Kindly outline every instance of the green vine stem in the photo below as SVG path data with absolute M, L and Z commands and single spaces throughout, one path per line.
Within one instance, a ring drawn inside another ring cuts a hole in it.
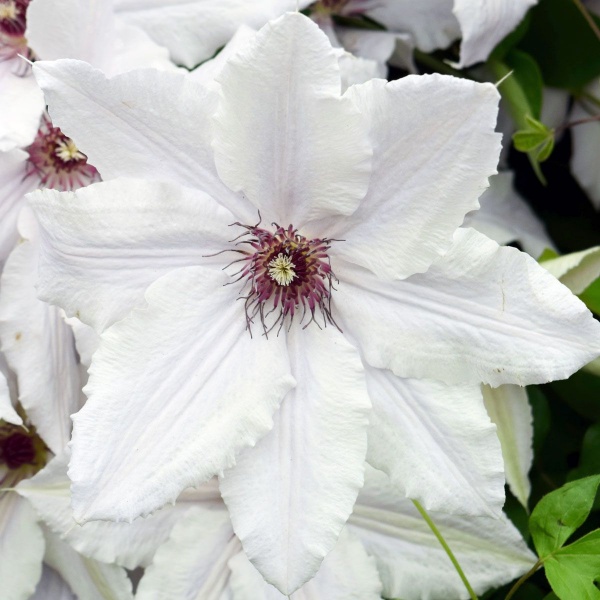
M 510 600 L 517 591 L 526 580 L 530 577 L 539 569 L 543 562 L 542 559 L 538 559 L 538 560 L 533 567 L 518 580 L 508 593 L 505 600 Z
M 412 500 L 413 503 L 441 545 L 448 556 L 454 567 L 460 577 L 472 600 L 478 600 L 478 597 L 471 586 L 459 563 L 444 538 L 426 511 L 418 501 Z
M 598 39 L 600 41 L 600 30 L 597 25 L 594 19 L 585 6 L 580 0 L 572 0 L 582 14 L 583 16 Z

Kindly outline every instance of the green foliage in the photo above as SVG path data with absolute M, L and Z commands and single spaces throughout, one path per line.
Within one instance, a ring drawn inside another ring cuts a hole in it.
M 549 157 L 554 147 L 554 130 L 549 128 L 539 121 L 526 114 L 525 119 L 528 127 L 519 130 L 513 134 L 513 142 L 516 149 L 523 152 L 532 153 L 537 162 L 543 162 Z
M 600 315 L 600 279 L 595 280 L 583 293 L 579 295 L 580 299 L 585 303 L 590 310 L 599 315 Z

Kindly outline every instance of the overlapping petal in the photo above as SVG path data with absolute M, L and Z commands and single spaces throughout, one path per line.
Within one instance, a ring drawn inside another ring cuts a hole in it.
M 235 531 L 241 540 L 247 555 L 266 580 L 285 594 L 290 594 L 300 587 L 316 573 L 323 559 L 334 545 L 351 511 L 362 482 L 367 439 L 366 432 L 370 403 L 367 393 L 362 365 L 356 351 L 335 328 L 328 328 L 322 331 L 314 325 L 303 330 L 296 328 L 288 333 L 288 345 L 293 374 L 298 386 L 288 394 L 276 416 L 274 429 L 254 447 L 241 454 L 236 466 L 221 477 L 221 492 L 230 512 Z
M 53 568 L 43 565 L 42 576 L 33 595 L 29 600 L 48 600 L 50 597 L 53 600 L 77 600 L 67 583 L 60 576 Z
M 580 294 L 592 283 L 600 276 L 600 245 L 583 251 L 573 253 L 555 258 L 541 263 L 544 268 L 557 278 L 575 294 Z
M 313 22 L 299 14 L 288 14 L 264 27 L 257 35 L 253 44 L 237 53 L 226 65 L 218 79 L 221 85 L 219 106 L 215 116 L 213 149 L 218 172 L 222 180 L 235 191 L 242 191 L 267 218 L 285 226 L 289 223 L 299 228 L 314 219 L 335 214 L 351 214 L 365 194 L 369 183 L 371 150 L 368 138 L 367 122 L 349 98 L 340 98 L 341 84 L 338 60 L 326 37 Z M 286 76 L 282 77 L 281 66 L 285 64 Z
M 427 76 L 409 76 L 390 83 L 378 79 L 349 89 L 348 94 L 358 105 L 363 113 L 371 115 L 371 135 L 374 142 L 373 172 L 368 194 L 355 213 L 345 220 L 340 220 L 327 230 L 329 237 L 342 239 L 335 252 L 355 263 L 368 268 L 381 277 L 402 278 L 426 270 L 433 261 L 451 245 L 453 232 L 462 223 L 467 212 L 478 207 L 478 198 L 487 186 L 488 177 L 495 173 L 501 138 L 494 131 L 499 96 L 493 86 L 437 75 Z
M 4 374 L 0 372 L 0 420 L 17 425 L 22 425 L 23 423 L 22 418 L 18 415 L 13 406 L 10 394 L 10 392 L 7 380 Z
M 125 316 L 133 307 L 142 303 L 144 290 L 160 276 L 182 266 L 211 263 L 209 256 L 227 248 L 231 233 L 229 226 L 234 219 L 230 213 L 204 193 L 169 184 L 138 180 L 120 180 L 100 183 L 74 192 L 60 193 L 54 190 L 39 190 L 28 196 L 42 227 L 39 290 L 40 298 L 64 308 L 68 316 L 76 316 L 99 331 Z M 164 216 L 168 209 L 169 217 Z
M 134 310 L 131 315 L 105 332 L 99 349 L 94 356 L 86 391 L 89 401 L 74 418 L 73 453 L 68 474 L 73 482 L 73 506 L 78 522 L 98 518 L 122 521 L 148 514 L 175 498 L 184 488 L 195 486 L 235 464 L 235 456 L 243 448 L 256 443 L 273 425 L 272 415 L 285 395 L 294 384 L 283 337 L 252 339 L 246 330 L 243 304 L 235 301 L 235 290 L 226 285 L 228 277 L 219 271 L 201 267 L 188 267 L 171 272 L 154 283 L 146 292 L 147 308 Z
M 370 464 L 388 474 L 396 487 L 409 497 L 418 500 L 428 509 L 456 514 L 494 516 L 500 513 L 504 500 L 504 474 L 502 456 L 495 429 L 485 411 L 480 386 L 450 386 L 434 381 L 399 378 L 391 372 L 368 367 L 367 382 L 373 405 L 373 413 L 370 421 L 368 458 Z
M 531 384 L 567 377 L 600 354 L 600 327 L 582 302 L 527 255 L 513 248 L 501 247 L 473 229 L 461 229 L 456 232 L 453 247 L 426 272 L 398 282 L 382 281 L 366 270 L 340 260 L 333 265 L 340 282 L 334 301 L 343 328 L 355 336 L 368 363 L 379 368 L 389 368 L 400 376 L 438 379 L 447 383 L 482 382 L 495 386 L 505 383 Z

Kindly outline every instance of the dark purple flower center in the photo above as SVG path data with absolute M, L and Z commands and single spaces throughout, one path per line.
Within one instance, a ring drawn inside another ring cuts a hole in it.
M 49 453 L 48 448 L 36 432 L 34 426 L 27 429 L 21 426 L 14 425 L 0 420 L 0 487 L 6 487 L 13 486 L 23 479 L 29 478 L 39 471 L 46 464 Z
M 16 37 L 23 37 L 26 29 L 26 13 L 30 0 L 0 0 L 0 33 L 7 36 Z
M 0 447 L 2 458 L 9 469 L 16 469 L 26 464 L 33 464 L 35 460 L 36 454 L 33 439 L 29 436 L 23 433 L 17 432 L 4 439 Z

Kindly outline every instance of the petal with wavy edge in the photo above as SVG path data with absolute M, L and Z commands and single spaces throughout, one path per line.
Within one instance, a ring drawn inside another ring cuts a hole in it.
M 513 187 L 513 172 L 501 172 L 490 178 L 490 186 L 480 199 L 481 208 L 467 215 L 463 226 L 472 227 L 498 243 L 504 245 L 515 241 L 520 243 L 523 249 L 535 258 L 539 257 L 546 248 L 554 249 L 555 247 L 548 235 L 542 222 L 535 214 Z
M 409 76 L 390 83 L 378 79 L 349 89 L 348 94 L 366 114 L 372 114 L 371 130 L 374 141 L 373 174 L 367 196 L 353 215 L 334 224 L 327 237 L 346 240 L 336 246 L 336 252 L 348 260 L 370 269 L 382 278 L 404 278 L 418 272 L 424 272 L 434 260 L 451 246 L 453 233 L 462 223 L 467 212 L 478 207 L 478 198 L 487 186 L 488 177 L 495 173 L 500 147 L 500 136 L 494 132 L 499 96 L 494 86 L 440 75 Z
M 234 191 L 242 191 L 269 222 L 301 227 L 309 221 L 328 215 L 352 213 L 365 195 L 369 180 L 371 151 L 367 123 L 351 100 L 340 96 L 341 82 L 337 57 L 326 37 L 310 19 L 298 13 L 291 13 L 266 25 L 257 35 L 253 44 L 243 49 L 228 61 L 218 79 L 221 86 L 219 106 L 215 116 L 213 145 L 217 170 L 222 180 Z
M 331 600 L 381 600 L 381 585 L 374 558 L 368 555 L 360 542 L 344 528 L 341 533 L 337 544 L 324 560 L 317 575 L 291 596 L 290 600 L 310 600 L 320 598 Z M 228 563 L 231 570 L 230 586 L 234 600 L 283 600 L 287 598 L 275 588 L 264 581 L 260 574 L 242 552 L 232 558 Z
M 600 327 L 582 302 L 526 254 L 513 248 L 501 247 L 473 229 L 461 229 L 456 232 L 454 243 L 446 255 L 435 262 L 427 273 L 415 275 L 403 281 L 382 281 L 366 270 L 332 258 L 332 266 L 341 283 L 334 295 L 334 313 L 340 325 L 356 339 L 367 362 L 376 368 L 389 368 L 399 376 L 436 379 L 450 383 L 486 383 L 495 386 L 505 383 L 530 384 L 565 378 L 600 354 Z
M 217 510 L 211 511 L 197 507 L 192 507 L 183 519 L 174 526 L 169 540 L 157 551 L 153 563 L 147 568 L 138 588 L 136 600 L 161 600 L 165 598 L 215 600 L 219 600 L 229 578 L 228 560 L 241 551 L 240 542 L 235 536 L 226 510 Z
M 454 0 L 454 7 L 453 11 L 459 21 L 462 34 L 461 49 L 459 67 L 467 67 L 486 60 L 491 52 L 502 39 L 517 27 L 531 6 L 537 4 L 537 0 L 487 0 L 483 3 L 479 0 Z
M 575 294 L 580 294 L 592 283 L 600 276 L 600 245 L 586 250 L 566 255 L 540 263 L 544 268 L 557 278 Z
M 44 554 L 44 538 L 41 530 L 36 521 L 36 515 L 28 502 L 13 492 L 0 492 L 0 557 L 0 580 L 2 584 L 2 596 L 14 600 L 26 600 L 33 594 L 42 572 L 42 561 Z
M 399 378 L 389 371 L 367 368 L 367 384 L 373 404 L 373 414 L 370 421 L 367 461 L 375 467 L 386 472 L 397 487 L 408 497 L 418 500 L 428 509 L 467 515 L 498 516 L 504 503 L 504 474 L 502 456 L 495 429 L 485 410 L 480 386 L 450 386 L 434 381 Z
M 86 187 L 74 192 L 61 193 L 54 190 L 38 190 L 27 197 L 42 226 L 40 266 L 39 298 L 63 307 L 68 316 L 76 316 L 99 331 L 125 316 L 135 306 L 142 304 L 144 290 L 160 276 L 180 267 L 202 263 L 209 266 L 215 260 L 205 257 L 230 247 L 231 230 L 228 226 L 235 217 L 204 193 L 170 184 L 147 181 L 119 179 Z M 218 269 L 226 262 L 219 258 Z
M 29 418 L 48 447 L 56 454 L 60 453 L 70 439 L 71 425 L 70 415 L 80 409 L 82 404 L 81 389 L 82 385 L 72 330 L 64 321 L 58 308 L 37 299 L 35 286 L 37 278 L 38 258 L 38 240 L 34 238 L 30 241 L 24 241 L 15 248 L 6 263 L 0 279 L 0 343 L 9 365 L 18 378 L 19 400 Z
M 45 565 L 43 565 L 42 576 L 38 583 L 34 595 L 28 600 L 77 600 L 65 580 L 53 569 Z
M 363 480 L 364 460 L 367 448 L 367 428 L 370 405 L 364 377 L 364 371 L 357 352 L 336 328 L 320 329 L 314 324 L 304 329 L 292 328 L 287 335 L 292 369 L 297 385 L 284 400 L 276 416 L 274 429 L 254 447 L 242 452 L 236 466 L 221 477 L 220 485 L 223 498 L 229 509 L 234 528 L 249 558 L 267 581 L 289 595 L 315 575 L 323 559 L 334 545 L 349 515 Z
M 464 586 L 438 541 L 410 501 L 401 499 L 401 492 L 392 486 L 385 474 L 367 467 L 364 485 L 348 527 L 364 544 L 368 553 L 375 556 L 383 586 L 383 596 L 408 600 L 443 600 L 466 597 Z M 537 558 L 529 549 L 512 523 L 503 514 L 500 518 L 478 517 L 464 517 L 432 512 L 430 516 L 448 543 L 470 582 L 477 593 L 508 582 L 529 570 Z
M 167 506 L 146 519 L 140 519 L 130 523 L 115 523 L 104 521 L 92 521 L 78 527 L 73 518 L 70 488 L 71 482 L 67 476 L 67 465 L 70 455 L 66 452 L 55 458 L 41 471 L 32 478 L 22 481 L 16 488 L 18 493 L 29 501 L 49 529 L 81 554 L 93 559 L 108 563 L 115 563 L 130 569 L 150 564 L 155 551 L 168 537 L 174 524 L 188 511 L 190 504 L 185 502 L 178 503 L 173 507 Z
M 98 349 L 100 342 L 100 336 L 91 326 L 87 325 L 75 317 L 65 318 L 65 322 L 71 327 L 74 336 L 76 349 L 81 363 L 87 370 L 90 366 L 93 354 Z
M 15 410 L 12 403 L 8 382 L 4 374 L 0 372 L 0 420 L 16 425 L 21 425 L 24 423 Z
M 507 482 L 513 494 L 526 509 L 531 488 L 528 475 L 533 459 L 533 417 L 525 388 L 514 385 L 503 385 L 496 388 L 482 386 L 485 406 L 491 419 L 495 423 L 502 450 Z
M 201 189 L 234 212 L 236 219 L 248 223 L 256 221 L 256 211 L 249 202 L 234 193 L 220 180 L 215 171 L 210 132 L 212 115 L 216 107 L 216 95 L 188 75 L 147 69 L 128 72 L 107 80 L 103 73 L 80 61 L 60 60 L 35 62 L 34 73 L 45 94 L 53 123 L 74 140 L 105 180 L 121 176 L 172 182 Z
M 190 68 L 212 57 L 218 49 L 227 43 L 241 24 L 257 28 L 286 11 L 306 8 L 313 0 L 251 0 L 221 0 L 217 3 L 212 0 L 135 0 L 116 0 L 115 5 L 118 16 L 127 22 L 143 28 L 158 44 L 169 48 L 173 60 Z
M 79 554 L 57 536 L 45 529 L 44 534 L 46 542 L 46 553 L 43 561 L 58 572 L 69 585 L 71 589 L 78 598 L 89 600 L 133 600 L 132 585 L 124 568 L 96 561 Z
M 36 82 L 29 72 L 24 76 L 15 75 L 12 71 L 13 68 L 18 68 L 14 61 L 5 61 L 4 63 L 0 62 L 0 86 L 2 90 L 0 97 L 0 152 L 9 151 L 19 147 L 26 147 L 33 141 L 38 130 L 44 107 L 44 100 L 43 95 Z M 16 62 L 23 61 L 19 57 Z
M 243 304 L 236 301 L 236 290 L 225 285 L 230 279 L 222 272 L 201 267 L 187 267 L 172 272 L 157 280 L 146 292 L 147 308 L 137 309 L 103 334 L 101 344 L 92 361 L 89 382 L 85 389 L 89 401 L 75 417 L 70 468 L 75 518 L 79 522 L 97 518 L 122 521 L 149 514 L 176 497 L 184 488 L 196 486 L 233 465 L 238 451 L 255 443 L 273 427 L 272 415 L 294 383 L 283 337 L 252 338 L 246 330 Z

